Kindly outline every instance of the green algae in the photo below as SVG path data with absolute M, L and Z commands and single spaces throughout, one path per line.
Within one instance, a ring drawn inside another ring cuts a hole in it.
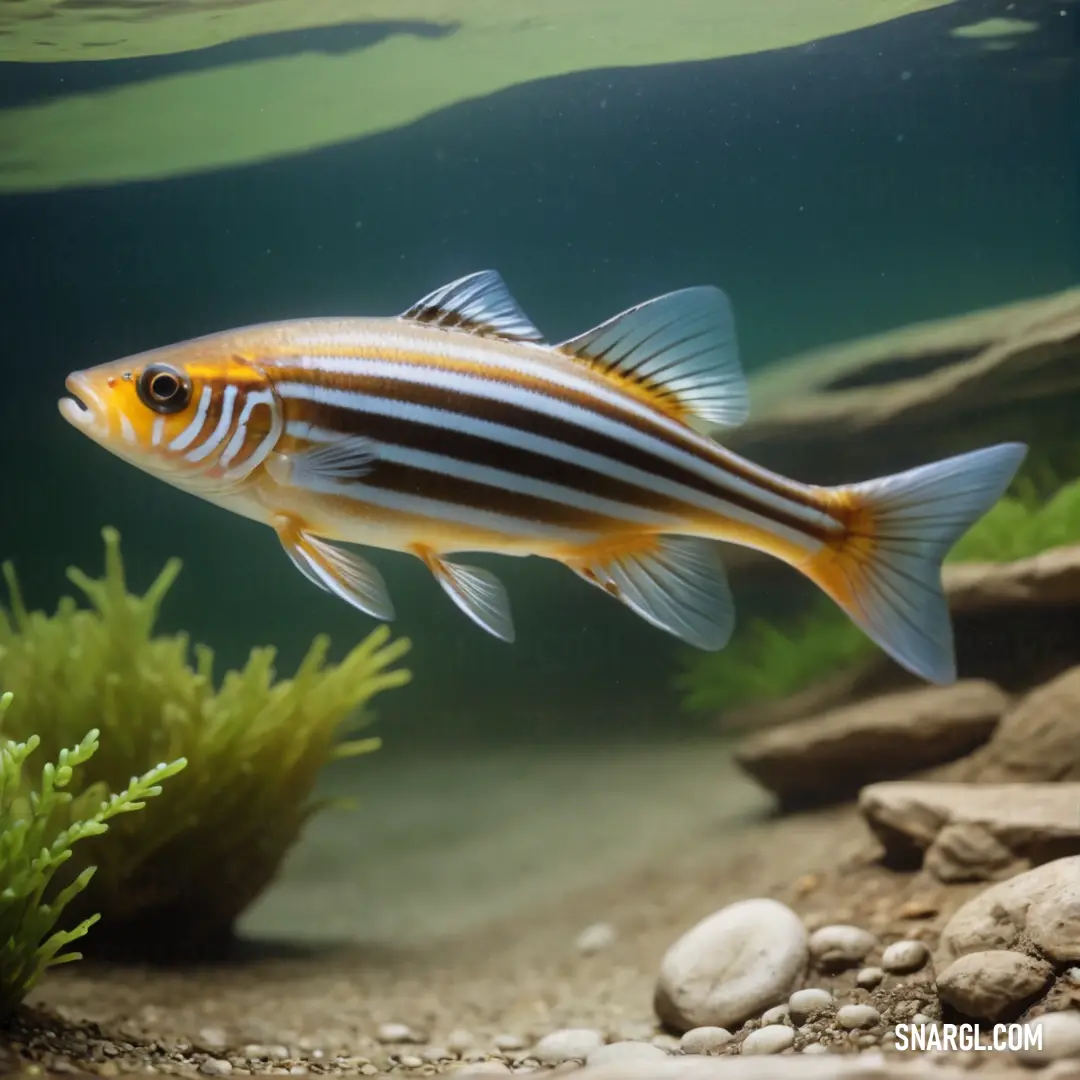
M 71 791 L 77 798 L 93 788 L 104 798 L 158 762 L 186 759 L 189 767 L 170 781 L 168 799 L 115 822 L 107 834 L 81 842 L 65 870 L 73 877 L 92 865 L 98 870 L 71 904 L 81 918 L 100 911 L 103 920 L 92 945 L 145 956 L 165 947 L 185 954 L 227 943 L 236 918 L 269 883 L 309 817 L 326 804 L 311 799 L 318 774 L 327 762 L 376 750 L 380 740 L 353 736 L 371 719 L 362 710 L 376 694 L 409 681 L 409 671 L 393 666 L 409 647 L 408 639 L 389 640 L 389 628 L 379 627 L 335 665 L 326 663 L 328 639 L 318 636 L 292 678 L 276 679 L 273 648 L 254 648 L 246 665 L 214 684 L 212 650 L 197 644 L 192 664 L 187 635 L 153 633 L 160 606 L 180 570 L 179 560 L 170 560 L 142 597 L 128 593 L 116 530 L 105 529 L 105 576 L 95 581 L 73 567 L 67 575 L 91 603 L 87 610 L 65 596 L 52 616 L 26 609 L 12 565 L 3 566 L 10 596 L 8 613 L 0 612 L 0 684 L 15 692 L 3 726 L 8 739 L 37 742 L 51 761 L 93 728 L 102 732 L 100 749 L 76 771 Z
M 391 24 L 395 31 L 366 47 L 340 53 L 305 51 L 302 41 L 291 54 L 207 66 L 0 111 L 0 193 L 161 178 L 278 158 L 398 128 L 453 105 L 524 83 L 579 71 L 707 60 L 799 45 L 949 4 L 952 0 L 772 0 L 671 0 L 667 4 L 626 3 L 622 0 L 521 0 L 513 5 L 494 0 L 269 0 L 259 4 L 198 2 L 162 6 L 158 12 L 107 3 L 73 6 L 54 0 L 40 0 L 7 8 L 0 16 L 0 59 L 27 62 L 117 59 L 201 49 L 253 35 L 338 25 Z M 440 34 L 418 33 L 411 25 L 439 28 Z

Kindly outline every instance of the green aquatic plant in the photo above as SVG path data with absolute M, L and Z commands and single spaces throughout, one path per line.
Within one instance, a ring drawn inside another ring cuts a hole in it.
M 751 620 L 720 653 L 685 653 L 676 683 L 686 710 L 698 712 L 720 712 L 743 705 L 781 699 L 865 660 L 875 649 L 867 637 L 832 604 L 822 602 L 796 619 L 776 625 L 761 619 Z M 1080 543 L 1080 479 L 1064 484 L 1046 498 L 1048 479 L 1045 468 L 1038 476 L 1030 472 L 956 543 L 946 562 L 1011 562 L 1062 545 Z
M 27 609 L 12 565 L 3 566 L 9 594 L 9 611 L 0 610 L 0 683 L 16 693 L 5 723 L 10 738 L 38 740 L 50 759 L 92 727 L 102 731 L 101 749 L 76 772 L 71 791 L 77 796 L 92 787 L 114 793 L 155 762 L 186 758 L 190 766 L 170 783 L 168 799 L 115 822 L 107 833 L 81 842 L 70 862 L 73 876 L 92 865 L 98 871 L 72 903 L 79 914 L 100 911 L 103 923 L 93 937 L 94 946 L 145 955 L 170 946 L 181 953 L 204 951 L 228 942 L 237 916 L 266 887 L 309 816 L 326 804 L 311 800 L 318 773 L 328 761 L 367 753 L 379 747 L 378 738 L 343 738 L 371 718 L 356 712 L 379 692 L 408 682 L 411 673 L 393 665 L 410 648 L 407 638 L 388 643 L 389 629 L 380 626 L 336 665 L 327 663 L 328 638 L 317 636 L 292 678 L 275 680 L 273 647 L 254 648 L 242 670 L 227 672 L 218 688 L 214 683 L 212 650 L 196 644 L 192 664 L 187 634 L 154 635 L 160 605 L 180 571 L 180 560 L 170 559 L 142 597 L 127 592 L 117 531 L 106 528 L 104 576 L 98 581 L 71 567 L 67 575 L 91 603 L 87 610 L 65 596 L 52 616 Z
M 675 680 L 685 708 L 693 712 L 722 712 L 742 705 L 783 699 L 833 673 L 855 665 L 872 653 L 875 645 L 837 607 L 822 601 L 800 616 L 777 625 L 765 619 L 751 619 L 738 632 L 724 651 L 712 653 L 686 651 L 682 658 L 682 670 Z
M 86 866 L 61 888 L 53 888 L 54 875 L 72 857 L 76 843 L 108 832 L 110 818 L 145 808 L 146 800 L 161 793 L 161 782 L 181 771 L 187 763 L 181 758 L 171 763 L 156 765 L 121 791 L 105 798 L 100 785 L 89 785 L 77 798 L 68 789 L 76 779 L 78 769 L 88 763 L 99 749 L 98 730 L 92 730 L 72 748 L 61 750 L 55 762 L 44 764 L 38 783 L 34 783 L 26 764 L 41 742 L 35 734 L 20 743 L 4 736 L 4 716 L 13 700 L 10 692 L 0 696 L 0 1023 L 8 1017 L 49 967 L 81 958 L 79 952 L 61 951 L 84 936 L 100 916 L 96 913 L 85 917 L 70 929 L 55 929 L 69 904 L 90 885 L 96 867 Z
M 1080 479 L 1062 485 L 1048 497 L 1043 497 L 1034 478 L 1026 477 L 1018 482 L 1013 493 L 1003 498 L 966 534 L 957 543 L 950 553 L 947 562 L 1009 562 L 1035 555 L 1052 548 L 1080 542 Z

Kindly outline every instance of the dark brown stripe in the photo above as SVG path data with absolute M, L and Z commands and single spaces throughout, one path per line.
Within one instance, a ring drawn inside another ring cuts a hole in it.
M 563 444 L 569 449 L 566 462 L 511 448 L 478 436 L 463 435 L 432 425 L 415 425 L 423 430 L 408 445 L 468 461 L 495 465 L 530 476 L 566 484 L 576 489 L 663 512 L 670 510 L 692 516 L 701 516 L 702 510 L 594 472 L 580 465 L 573 465 L 576 474 L 567 480 L 554 480 L 559 465 L 573 464 L 573 450 L 591 452 L 728 503 L 823 541 L 831 534 L 739 493 L 718 487 L 702 477 L 625 442 L 569 422 L 503 402 L 402 380 L 361 378 L 336 375 L 318 377 L 317 385 L 448 411 L 506 426 Z M 332 405 L 297 399 L 286 400 L 286 420 L 300 420 L 332 430 L 366 435 L 392 443 L 403 442 L 401 433 L 409 426 L 399 420 L 390 420 Z M 591 400 L 582 399 L 581 406 L 624 424 L 631 421 L 625 415 L 596 406 Z M 313 382 L 312 373 L 298 369 L 277 374 L 281 382 Z M 523 469 L 501 464 L 514 453 L 527 454 Z M 710 465 L 725 467 L 727 462 L 711 461 L 696 454 Z M 452 440 L 463 439 L 456 450 L 449 450 Z M 666 439 L 663 431 L 642 432 Z M 387 434 L 374 435 L 377 425 Z
M 587 495 L 623 503 L 628 507 L 682 516 L 701 512 L 684 502 L 584 467 L 570 458 L 560 459 L 490 441 L 478 436 L 422 423 L 360 413 L 336 406 L 293 401 L 289 406 L 304 404 L 303 419 L 320 428 L 362 435 L 373 440 L 439 455 L 472 464 L 494 467 L 530 479 L 559 485 Z
M 553 387 L 551 383 L 519 373 L 483 366 L 477 363 L 432 355 L 419 349 L 412 351 L 373 348 L 362 351 L 365 358 L 419 367 L 436 367 L 440 370 L 483 378 L 490 381 L 560 399 L 612 421 L 629 426 L 641 434 L 666 442 L 712 466 L 721 468 L 743 480 L 798 504 L 817 510 L 822 509 L 812 495 L 787 484 L 782 479 L 741 459 L 710 440 L 700 441 L 701 437 L 688 428 L 685 435 L 670 431 L 662 421 L 671 419 L 659 411 L 655 421 L 618 409 L 591 395 Z M 407 400 L 395 390 L 406 383 L 395 380 L 376 380 L 279 363 L 273 376 L 280 381 L 316 382 L 329 388 L 352 390 Z M 694 479 L 676 481 L 710 494 L 717 494 L 716 489 L 693 473 L 679 472 Z M 354 349 L 336 351 L 330 347 L 319 347 L 318 354 L 345 359 L 358 354 Z M 464 397 L 433 387 L 430 392 L 447 398 Z M 373 389 L 382 382 L 390 388 L 389 392 Z
M 239 451 L 226 467 L 231 470 L 243 468 L 267 438 L 273 425 L 275 406 L 261 401 L 253 407 L 247 421 L 245 439 Z M 222 452 L 238 426 L 243 410 L 246 406 L 248 391 L 241 389 L 236 402 L 236 411 L 230 433 L 222 446 Z
M 211 384 L 211 394 L 206 416 L 194 440 L 181 451 L 174 451 L 182 456 L 195 452 L 207 441 L 216 428 L 223 411 L 225 382 Z M 190 412 L 189 423 L 193 423 L 197 415 L 204 385 L 196 385 L 188 408 Z M 195 464 L 200 468 L 207 464 L 207 458 Z M 185 425 L 180 431 L 187 430 Z
M 600 532 L 614 528 L 626 529 L 627 523 L 559 502 L 519 493 L 410 466 L 379 461 L 374 469 L 363 477 L 363 485 L 520 519 L 589 532 Z

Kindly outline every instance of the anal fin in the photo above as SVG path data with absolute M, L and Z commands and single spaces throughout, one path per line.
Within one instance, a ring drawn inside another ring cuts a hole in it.
M 384 581 L 379 571 L 361 556 L 312 535 L 293 519 L 283 516 L 273 524 L 284 549 L 293 563 L 309 581 L 376 619 L 388 622 L 394 618 L 394 608 Z
M 661 536 L 644 538 L 641 542 L 606 556 L 566 563 L 576 574 L 619 600 L 651 624 L 701 649 L 712 651 L 723 649 L 734 631 L 735 611 L 723 564 L 713 542 L 692 537 Z
M 485 569 L 446 560 L 428 548 L 418 544 L 413 550 L 429 568 L 436 580 L 461 611 L 487 632 L 509 643 L 514 643 L 515 633 L 509 601 L 505 588 L 495 575 Z

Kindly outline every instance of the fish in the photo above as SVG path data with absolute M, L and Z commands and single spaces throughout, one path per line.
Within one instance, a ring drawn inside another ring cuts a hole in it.
M 180 489 L 272 528 L 293 565 L 312 583 L 379 621 L 394 619 L 393 603 L 379 570 L 353 546 L 411 553 L 422 561 L 454 604 L 482 629 L 508 643 L 516 638 L 507 591 L 493 571 L 457 558 L 468 552 L 555 560 L 659 629 L 700 650 L 722 650 L 735 630 L 735 609 L 721 553 L 722 542 L 748 547 L 778 558 L 809 578 L 897 663 L 927 682 L 945 684 L 957 679 L 953 629 L 942 583 L 942 561 L 958 539 L 1004 495 L 1028 449 L 1015 441 L 987 446 L 882 478 L 839 486 L 815 486 L 768 470 L 727 449 L 711 436 L 744 423 L 750 406 L 730 299 L 715 285 L 693 285 L 642 302 L 573 337 L 551 344 L 528 317 L 497 270 L 483 270 L 442 285 L 396 316 L 293 319 L 220 331 L 70 373 L 58 410 L 77 430 L 122 459 Z

